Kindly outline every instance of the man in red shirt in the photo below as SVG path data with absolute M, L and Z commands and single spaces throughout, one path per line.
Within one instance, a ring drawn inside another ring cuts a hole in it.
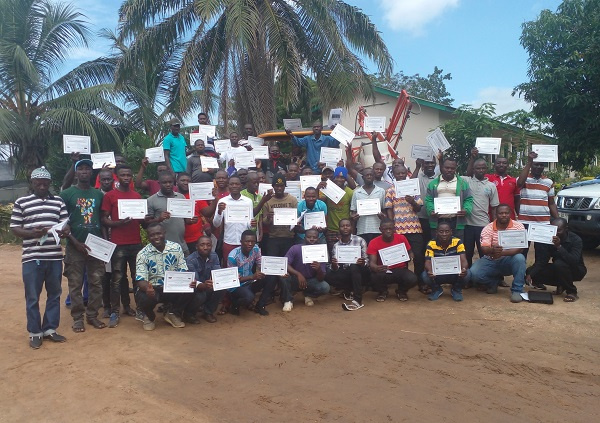
M 379 252 L 381 249 L 390 247 L 401 244 L 404 244 L 411 260 L 413 260 L 414 256 L 409 243 L 404 235 L 397 234 L 395 230 L 395 225 L 393 221 L 387 217 L 382 219 L 379 228 L 382 234 L 371 241 L 368 246 L 367 251 L 369 258 L 369 263 L 372 273 L 371 281 L 374 289 L 378 292 L 377 301 L 382 303 L 387 298 L 388 292 L 388 284 L 398 283 L 398 288 L 396 291 L 397 298 L 401 301 L 408 301 L 407 293 L 409 289 L 417 285 L 417 276 L 407 268 L 408 262 L 397 263 L 389 266 L 383 265 Z

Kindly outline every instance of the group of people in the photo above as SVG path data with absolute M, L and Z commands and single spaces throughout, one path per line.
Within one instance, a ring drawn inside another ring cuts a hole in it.
M 544 164 L 536 162 L 533 151 L 517 179 L 507 174 L 508 159 L 496 157 L 493 174 L 487 174 L 488 165 L 473 148 L 466 176 L 457 176 L 457 160 L 439 155 L 428 160 L 418 159 L 411 174 L 402 159 L 395 159 L 389 168 L 383 161 L 372 137 L 374 166 L 366 167 L 347 148 L 346 160 L 333 167 L 319 161 L 321 147 L 340 148 L 337 139 L 323 134 L 320 122 L 313 125 L 313 134 L 299 139 L 288 130 L 294 148 L 290 157 L 283 156 L 278 145 L 269 146 L 269 160 L 256 160 L 256 168 L 236 168 L 235 151 L 253 148 L 235 133 L 230 134 L 231 149 L 221 156 L 214 150 L 214 139 L 197 140 L 192 151 L 187 150 L 178 121 L 172 120 L 170 134 L 164 139 L 165 163 L 157 164 L 158 180 L 143 179 L 149 160 L 144 159 L 136 175 L 121 155 L 115 169 L 102 168 L 94 180 L 92 162 L 75 154 L 59 195 L 50 193 L 51 175 L 44 166 L 31 173 L 32 193 L 15 201 L 10 226 L 15 235 L 23 239 L 22 264 L 30 347 L 39 349 L 44 339 L 64 343 L 65 337 L 57 333 L 60 317 L 61 275 L 67 276 L 73 332 L 84 332 L 87 324 L 97 329 L 117 327 L 123 314 L 139 319 L 144 330 L 154 330 L 158 311 L 167 323 L 177 328 L 199 323 L 199 316 L 214 324 L 218 314 L 238 314 L 246 308 L 268 316 L 267 306 L 280 299 L 283 312 L 293 311 L 295 293 L 301 291 L 306 306 L 313 306 L 315 298 L 332 292 L 343 297 L 342 309 L 352 312 L 364 307 L 364 293 L 373 290 L 376 302 L 387 301 L 389 285 L 395 285 L 398 300 L 407 302 L 409 290 L 415 286 L 433 302 L 444 293 L 443 285 L 450 285 L 451 299 L 462 302 L 464 289 L 474 287 L 496 295 L 499 286 L 511 286 L 510 302 L 521 302 L 525 284 L 541 290 L 552 284 L 568 303 L 578 299 L 575 283 L 585 277 L 581 239 L 568 229 L 568 223 L 557 215 L 552 181 L 543 175 Z M 535 263 L 527 269 L 527 249 L 502 249 L 498 239 L 501 231 L 523 230 L 531 222 L 558 226 L 551 244 L 535 243 Z M 193 218 L 172 217 L 167 209 L 170 198 L 190 198 L 189 183 L 214 182 L 213 200 L 195 200 Z M 163 292 L 166 271 L 195 272 L 189 293 Z M 241 286 L 222 290 L 213 290 L 212 270 L 236 266 Z M 90 234 L 108 240 L 116 245 L 108 264 L 91 255 L 86 240 Z M 147 215 L 138 219 L 120 216 L 120 200 L 142 200 L 147 195 Z M 283 275 L 264 274 L 261 269 L 262 257 L 287 257 L 287 268 Z M 287 189 L 303 175 L 320 175 L 320 183 L 306 188 L 299 199 Z M 454 273 L 436 275 L 434 259 L 458 255 L 460 265 Z M 380 250 L 404 244 L 407 260 L 386 265 Z M 324 260 L 304 262 L 303 246 L 326 244 L 328 253 Z M 417 178 L 421 195 L 397 195 L 394 182 Z M 461 207 L 451 214 L 436 214 L 436 198 L 457 197 Z M 296 209 L 297 222 L 293 225 L 275 224 L 276 209 Z M 340 252 L 346 246 L 361 247 L 355 262 L 341 259 Z M 379 212 L 361 215 L 358 207 L 366 200 L 376 200 Z M 320 225 L 304 226 L 305 215 L 322 212 L 326 220 Z M 332 183 L 345 193 L 336 203 L 322 192 Z M 214 170 L 201 167 L 202 156 L 219 158 L 223 166 Z M 44 284 L 47 292 L 46 309 L 42 320 L 38 303 Z M 247 211 L 248 219 L 231 218 L 226 209 Z M 252 125 L 244 125 L 244 138 L 254 136 Z M 133 283 L 134 305 L 130 297 L 128 269 Z M 198 116 L 201 126 L 209 122 L 203 112 Z M 260 183 L 272 185 L 267 192 L 259 192 Z M 147 232 L 147 245 L 142 243 L 142 228 Z M 505 284 L 504 277 L 513 275 L 512 285 Z M 59 239 L 66 239 L 64 257 Z M 473 260 L 476 247 L 479 259 Z

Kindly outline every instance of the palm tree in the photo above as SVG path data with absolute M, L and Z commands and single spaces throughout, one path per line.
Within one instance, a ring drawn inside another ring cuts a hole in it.
M 364 55 L 374 62 L 382 73 L 389 73 L 392 67 L 392 60 L 376 28 L 361 10 L 338 0 L 125 0 L 120 9 L 120 38 L 133 43 L 119 66 L 133 69 L 142 57 L 162 51 L 172 51 L 178 43 L 184 42 L 179 71 L 176 76 L 172 100 L 184 109 L 193 101 L 192 88 L 199 86 L 203 88 L 202 105 L 209 112 L 213 107 L 213 95 L 219 95 L 220 115 L 227 116 L 233 103 L 238 110 L 238 117 L 254 124 L 259 132 L 275 126 L 275 97 L 281 97 L 285 105 L 296 105 L 307 74 L 315 79 L 325 107 L 335 104 L 348 104 L 358 95 L 371 96 L 371 85 L 358 54 Z
M 0 0 L 0 143 L 10 145 L 19 170 L 28 172 L 45 162 L 50 141 L 59 138 L 61 134 L 75 134 L 90 135 L 97 151 L 107 151 L 120 147 L 124 112 L 113 103 L 118 99 L 112 83 L 116 63 L 113 59 L 101 58 L 84 63 L 60 77 L 53 79 L 66 59 L 70 49 L 86 45 L 90 34 L 83 15 L 75 10 L 72 5 L 45 0 Z

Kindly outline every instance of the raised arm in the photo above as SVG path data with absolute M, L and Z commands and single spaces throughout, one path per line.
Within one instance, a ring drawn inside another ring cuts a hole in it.
M 532 164 L 534 159 L 537 158 L 537 153 L 531 151 L 528 155 L 528 159 L 527 164 L 522 168 L 521 172 L 517 181 L 517 186 L 522 189 L 525 185 L 526 181 L 531 169 Z
M 142 160 L 141 165 L 137 174 L 135 180 L 134 184 L 136 189 L 141 189 L 146 191 L 150 191 L 148 185 L 144 179 L 142 178 L 149 163 L 148 157 L 144 157 Z

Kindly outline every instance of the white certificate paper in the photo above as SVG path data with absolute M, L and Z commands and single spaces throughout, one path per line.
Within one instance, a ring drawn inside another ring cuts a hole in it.
M 326 227 L 325 215 L 323 211 L 318 211 L 316 212 L 305 212 L 303 217 L 304 221 L 304 229 L 307 230 L 313 227 L 322 228 Z
M 411 158 L 418 159 L 422 159 L 426 161 L 432 161 L 434 156 L 434 153 L 430 146 L 420 145 L 412 145 L 411 150 Z
M 330 135 L 331 136 L 344 145 L 347 145 L 351 143 L 355 137 L 355 133 L 344 127 L 338 123 L 333 130 Z
M 204 156 L 200 156 L 200 161 L 202 169 L 218 169 L 219 165 L 218 160 L 214 157 Z
M 214 270 L 211 271 L 211 277 L 213 284 L 213 290 L 216 291 L 233 288 L 240 287 L 238 268 L 236 267 L 229 267 L 231 268 L 226 268 Z
M 356 264 L 357 260 L 361 257 L 361 246 L 346 246 L 338 245 L 336 248 L 336 256 L 338 264 Z
M 194 146 L 196 141 L 199 140 L 199 139 L 204 141 L 206 145 L 207 139 L 207 138 L 206 134 L 202 133 L 190 133 L 190 145 L 193 146 Z
M 460 255 L 454 255 L 456 256 L 433 257 L 432 260 L 432 266 L 433 274 L 437 276 L 442 275 L 456 275 L 461 273 Z
M 259 137 L 248 136 L 247 140 L 249 145 L 254 148 L 256 147 L 263 146 L 264 144 L 264 139 Z
M 185 272 L 169 271 L 165 271 L 163 282 L 163 293 L 194 293 L 194 287 L 190 288 L 190 284 L 194 281 L 195 276 L 195 272 Z
M 89 255 L 102 261 L 106 263 L 111 261 L 110 260 L 116 247 L 116 244 L 94 235 L 88 233 L 85 243 L 90 249 L 88 252 Z
M 167 210 L 171 215 L 171 217 L 180 218 L 194 218 L 194 212 L 195 200 L 191 199 L 177 198 L 167 198 Z
M 444 151 L 450 148 L 450 145 L 445 136 L 439 127 L 426 137 L 426 139 L 430 146 L 433 151 L 437 154 L 438 150 Z
M 451 197 L 440 197 L 434 198 L 434 209 L 435 213 L 442 214 L 455 214 L 461 210 L 460 196 L 453 196 Z
M 528 241 L 543 243 L 548 244 L 553 244 L 552 237 L 556 236 L 557 231 L 558 227 L 553 225 L 547 224 L 538 224 L 530 223 L 528 226 L 528 230 L 527 235 Z
M 297 130 L 302 129 L 302 124 L 301 119 L 283 119 L 284 128 L 288 130 Z
M 252 216 L 252 211 L 250 205 L 242 204 L 227 204 L 225 211 L 225 219 L 227 223 L 245 223 L 250 224 Z
M 267 146 L 257 146 L 253 147 L 252 152 L 254 155 L 254 159 L 269 159 L 269 147 Z
M 527 232 L 526 230 L 503 230 L 498 232 L 498 243 L 503 249 L 526 248 L 528 247 Z
M 344 196 L 346 192 L 331 180 L 327 180 L 326 183 L 326 188 L 319 190 L 336 204 L 338 204 Z
M 342 109 L 340 108 L 336 108 L 334 109 L 330 109 L 328 122 L 328 126 L 331 127 L 340 123 L 341 121 Z
M 330 260 L 328 259 L 327 244 L 316 244 L 314 245 L 302 245 L 302 259 L 304 264 L 309 264 L 313 262 L 326 263 Z
M 321 147 L 320 156 L 319 162 L 325 163 L 332 166 L 336 167 L 338 162 L 341 160 L 342 154 L 342 150 L 338 148 Z
M 263 183 L 259 183 L 258 192 L 261 195 L 265 195 L 269 190 L 273 190 L 273 186 L 271 184 Z
M 376 215 L 381 212 L 381 203 L 379 199 L 364 199 L 356 201 L 357 209 L 357 213 L 359 216 Z
M 235 165 L 236 169 L 245 169 L 253 167 L 257 167 L 256 166 L 254 155 L 253 151 L 241 151 L 234 156 Z
M 395 181 L 394 183 L 396 195 L 397 198 L 404 197 L 408 195 L 411 196 L 420 196 L 420 184 L 418 178 L 414 178 L 412 179 L 406 179 L 402 181 Z
M 399 244 L 384 248 L 379 250 L 379 254 L 383 265 L 390 266 L 409 261 L 410 257 L 404 243 Z
M 289 194 L 295 197 L 299 203 L 302 199 L 302 192 L 300 188 L 298 187 L 292 186 L 294 187 L 287 186 L 284 191 L 284 192 Z M 289 186 L 289 181 L 288 184 Z
M 478 137 L 476 140 L 475 146 L 478 150 L 479 154 L 487 154 L 498 155 L 500 152 L 501 138 Z
M 147 205 L 147 201 L 144 199 L 118 199 L 118 215 L 119 219 L 127 219 L 125 218 L 139 219 L 143 220 L 148 213 Z
M 532 151 L 538 154 L 538 157 L 533 162 L 558 162 L 558 145 L 532 145 Z
M 63 135 L 63 152 L 68 154 L 73 153 L 91 154 L 91 141 L 90 136 L 67 135 Z
M 214 187 L 214 182 L 202 182 L 200 183 L 189 183 L 188 187 L 190 196 L 190 199 L 195 200 L 213 200 L 214 196 L 212 195 L 212 191 Z
M 216 127 L 213 125 L 199 125 L 199 133 L 204 135 L 209 138 L 215 138 L 216 134 Z
M 261 256 L 261 267 L 260 272 L 266 275 L 281 276 L 287 274 L 288 262 L 288 257 L 265 256 Z
M 364 132 L 368 133 L 375 132 L 385 132 L 385 128 L 387 120 L 388 119 L 384 116 L 380 117 L 364 117 Z
M 296 226 L 298 218 L 297 213 L 297 209 L 293 208 L 273 208 L 274 213 L 273 224 L 280 226 Z
M 157 163 L 164 162 L 165 160 L 164 153 L 164 149 L 161 147 L 153 147 L 155 148 L 150 148 L 145 150 L 145 155 L 148 159 L 149 163 Z
M 231 149 L 231 143 L 229 139 L 224 139 L 226 140 L 216 140 L 213 142 L 215 150 L 217 153 L 222 154 L 226 152 Z
M 114 152 L 104 152 L 100 153 L 91 153 L 91 159 L 93 163 L 93 169 L 100 169 L 107 165 L 108 167 L 115 168 L 116 164 Z
M 321 176 L 319 175 L 308 175 L 304 176 L 300 176 L 300 183 L 301 191 L 303 192 L 308 188 L 310 187 L 317 188 L 317 187 L 321 181 Z

